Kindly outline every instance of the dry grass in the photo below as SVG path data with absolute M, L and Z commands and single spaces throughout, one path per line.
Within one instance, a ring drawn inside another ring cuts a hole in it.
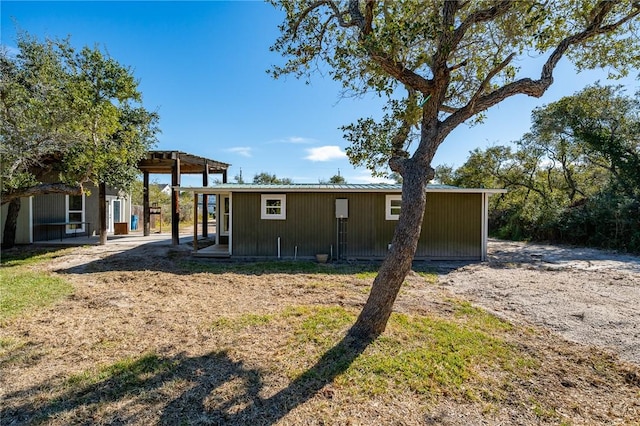
M 37 266 L 72 283 L 74 293 L 45 308 L 28 308 L 2 324 L 0 343 L 0 380 L 3 403 L 0 409 L 0 424 L 169 424 L 319 424 L 637 424 L 640 417 L 640 378 L 637 368 L 622 364 L 613 356 L 590 348 L 569 343 L 540 328 L 510 324 L 453 297 L 427 273 L 415 272 L 408 277 L 385 335 L 366 346 L 343 338 L 364 300 L 373 275 L 371 265 L 337 266 L 306 263 L 215 264 L 195 261 L 167 248 L 96 254 L 93 248 L 81 248 L 38 261 Z

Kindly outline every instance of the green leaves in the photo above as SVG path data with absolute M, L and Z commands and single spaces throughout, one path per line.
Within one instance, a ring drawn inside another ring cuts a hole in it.
M 557 239 L 567 243 L 587 244 L 634 251 L 640 250 L 639 214 L 640 198 L 640 102 L 615 87 L 595 85 L 532 112 L 532 130 L 516 142 L 517 150 L 499 146 L 473 151 L 464 165 L 454 171 L 444 168 L 438 169 L 438 177 L 453 185 L 477 187 L 501 187 L 509 189 L 509 193 L 491 198 L 493 214 L 492 223 L 498 227 L 500 236 L 521 239 Z
M 0 51 L 0 63 L 2 70 L 0 93 L 1 134 L 2 142 L 0 150 L 3 157 L 1 175 L 3 183 L 2 196 L 4 202 L 39 184 L 48 173 L 56 171 L 61 182 L 78 186 L 88 181 L 101 182 L 125 190 L 137 174 L 136 163 L 156 141 L 158 114 L 146 111 L 140 104 L 141 96 L 131 70 L 104 54 L 97 48 L 85 47 L 78 51 L 72 47 L 69 40 L 46 40 L 42 42 L 23 33 L 18 41 L 19 53 L 15 58 L 5 51 Z

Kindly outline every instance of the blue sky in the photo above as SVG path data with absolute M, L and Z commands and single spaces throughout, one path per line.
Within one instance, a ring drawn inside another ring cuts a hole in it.
M 376 96 L 359 99 L 340 99 L 340 86 L 325 76 L 315 75 L 309 86 L 293 77 L 274 80 L 265 72 L 274 64 L 283 63 L 283 58 L 268 50 L 279 34 L 277 27 L 284 15 L 270 5 L 257 1 L 169 2 L 92 2 L 82 1 L 58 2 L 4 1 L 0 3 L 2 45 L 15 47 L 16 31 L 22 30 L 39 37 L 63 38 L 69 35 L 75 47 L 98 45 L 120 63 L 129 66 L 140 83 L 144 106 L 159 113 L 161 132 L 156 149 L 183 151 L 233 164 L 229 171 L 230 179 L 241 171 L 245 180 L 250 181 L 255 174 L 263 171 L 290 178 L 299 183 L 314 183 L 340 172 L 349 183 L 375 182 L 366 169 L 354 169 L 343 153 L 347 144 L 338 128 L 365 116 L 379 117 L 382 103 Z M 541 100 L 518 95 L 489 110 L 485 123 L 471 128 L 465 125 L 455 130 L 439 149 L 433 164 L 462 165 L 473 148 L 508 143 L 518 139 L 529 129 L 531 109 L 575 92 L 605 76 L 603 72 L 574 73 L 570 64 L 562 61 L 556 74 L 555 83 Z M 184 175 L 182 185 L 201 185 L 201 178 Z M 637 86 L 636 73 L 626 80 L 632 94 Z M 523 65 L 523 70 L 536 69 L 533 61 Z M 160 182 L 169 181 L 169 176 L 153 177 Z

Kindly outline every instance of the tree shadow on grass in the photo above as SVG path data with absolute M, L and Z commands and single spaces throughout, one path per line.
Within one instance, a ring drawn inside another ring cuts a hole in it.
M 129 362 L 120 362 L 92 374 L 75 376 L 5 395 L 3 407 L 0 411 L 0 424 L 21 425 L 45 424 L 51 421 L 78 424 L 139 424 L 156 423 L 164 425 L 189 424 L 270 425 L 285 417 L 290 411 L 311 399 L 324 387 L 349 368 L 351 364 L 366 348 L 371 341 L 357 340 L 348 335 L 323 355 L 315 364 L 286 387 L 270 397 L 261 397 L 262 383 L 260 371 L 248 368 L 240 361 L 233 361 L 226 352 L 217 352 L 198 357 L 188 357 L 182 354 L 172 357 L 162 357 L 151 354 Z M 47 400 L 47 394 L 55 395 Z M 160 419 L 155 418 L 159 411 Z

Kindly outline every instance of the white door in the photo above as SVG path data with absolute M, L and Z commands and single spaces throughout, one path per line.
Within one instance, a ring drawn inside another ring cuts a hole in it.
M 221 210 L 219 215 L 220 221 L 220 235 L 228 236 L 230 228 L 230 200 L 229 195 L 221 195 L 220 200 L 221 200 L 220 205 Z
M 115 229 L 114 224 L 122 221 L 122 201 L 116 197 L 112 196 L 106 196 L 106 215 L 107 233 L 113 233 Z

